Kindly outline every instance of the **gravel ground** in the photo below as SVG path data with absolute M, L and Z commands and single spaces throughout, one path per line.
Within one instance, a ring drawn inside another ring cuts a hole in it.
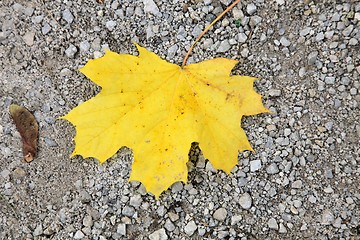
M 195 62 L 217 57 L 225 57 L 241 60 L 234 73 L 259 77 L 255 87 L 264 97 L 264 104 L 275 113 L 244 118 L 243 126 L 257 154 L 247 152 L 239 154 L 239 166 L 235 167 L 230 175 L 214 170 L 195 145 L 191 152 L 189 180 L 187 184 L 177 183 L 161 195 L 159 202 L 146 192 L 141 184 L 127 181 L 131 167 L 132 156 L 130 149 L 122 148 L 111 160 L 101 165 L 94 159 L 68 158 L 74 146 L 73 139 L 76 130 L 67 122 L 56 119 L 95 94 L 100 90 L 76 70 L 89 59 L 100 57 L 106 48 L 122 53 L 137 54 L 132 39 L 171 62 L 180 64 L 194 38 L 232 1 L 228 0 L 145 0 L 141 1 L 117 0 L 99 3 L 94 0 L 50 0 L 1 0 L 0 7 L 0 134 L 0 239 L 232 239 L 359 239 L 360 233 L 359 103 L 360 49 L 360 4 L 358 0 L 337 1 L 285 0 L 267 1 L 263 0 L 243 1 L 214 26 L 196 47 L 189 62 Z M 20 137 L 9 115 L 8 109 L 11 102 L 23 105 L 33 112 L 40 125 L 39 156 L 30 164 L 23 162 Z

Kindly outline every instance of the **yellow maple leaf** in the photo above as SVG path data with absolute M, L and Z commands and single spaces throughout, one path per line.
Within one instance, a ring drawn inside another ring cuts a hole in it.
M 238 151 L 252 150 L 244 131 L 240 125 L 242 116 L 262 113 L 269 111 L 262 105 L 261 96 L 254 91 L 253 86 L 254 78 L 246 76 L 230 76 L 230 72 L 238 61 L 229 59 L 219 58 L 181 67 L 163 60 L 155 54 L 136 44 L 140 56 L 135 56 L 107 51 L 102 58 L 90 60 L 80 71 L 103 89 L 93 98 L 81 104 L 63 117 L 74 125 L 77 132 L 75 138 L 76 147 L 72 155 L 80 155 L 85 158 L 94 157 L 102 163 L 116 153 L 120 147 L 125 146 L 132 148 L 134 157 L 130 179 L 142 182 L 148 191 L 152 193 L 157 197 L 175 182 L 180 181 L 187 182 L 187 169 L 188 153 L 192 142 L 198 142 L 205 157 L 209 159 L 214 167 L 229 173 L 238 161 Z

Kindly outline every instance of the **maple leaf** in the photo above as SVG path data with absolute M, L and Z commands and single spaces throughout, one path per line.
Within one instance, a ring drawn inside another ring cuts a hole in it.
M 262 105 L 261 96 L 254 91 L 253 86 L 254 78 L 246 76 L 230 76 L 230 71 L 237 64 L 236 60 L 219 58 L 188 65 L 183 67 L 167 62 L 144 48 L 136 45 L 139 52 L 139 56 L 124 54 L 118 54 L 108 50 L 102 58 L 90 60 L 80 71 L 103 89 L 99 94 L 70 111 L 64 118 L 72 123 L 76 128 L 75 142 L 76 146 L 72 155 L 80 155 L 85 158 L 94 157 L 102 163 L 116 153 L 120 147 L 125 146 L 132 148 L 134 157 L 130 179 L 142 182 L 148 191 L 152 193 L 157 197 L 175 182 L 180 181 L 187 182 L 187 169 L 188 153 L 192 142 L 198 142 L 205 157 L 209 159 L 214 167 L 229 173 L 238 161 L 238 151 L 252 150 L 244 131 L 240 126 L 241 118 L 245 115 L 253 115 L 269 111 Z

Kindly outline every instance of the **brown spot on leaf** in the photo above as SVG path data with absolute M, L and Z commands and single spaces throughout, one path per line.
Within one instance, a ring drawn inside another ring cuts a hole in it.
M 27 162 L 31 162 L 36 155 L 37 150 L 38 132 L 38 124 L 35 118 L 26 108 L 19 106 L 15 104 L 10 104 L 10 113 L 21 136 L 23 144 L 23 150 L 24 160 Z

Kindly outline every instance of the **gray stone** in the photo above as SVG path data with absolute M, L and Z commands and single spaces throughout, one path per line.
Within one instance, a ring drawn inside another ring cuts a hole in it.
M 242 220 L 242 216 L 240 215 L 234 215 L 236 216 L 232 216 L 231 219 L 231 225 L 235 225 L 241 221 Z
M 196 230 L 197 228 L 197 227 L 196 223 L 192 220 L 193 221 L 188 222 L 185 227 L 184 229 L 185 233 L 189 236 L 192 236 Z
M 342 32 L 342 35 L 346 37 L 350 36 L 351 32 L 353 31 L 354 27 L 351 23 L 349 26 L 345 28 Z
M 330 84 L 331 85 L 335 83 L 335 77 L 325 77 L 325 82 L 326 84 Z
M 293 182 L 291 186 L 291 187 L 295 189 L 299 189 L 302 188 L 302 181 L 301 180 L 297 180 Z
M 120 223 L 119 225 L 118 223 L 117 230 L 116 232 L 121 235 L 124 236 L 126 236 L 126 224 L 124 223 Z
M 153 0 L 143 0 L 144 8 L 144 12 L 146 13 L 150 13 L 156 16 L 160 16 L 162 15 L 159 10 L 159 9 Z
M 140 207 L 141 203 L 142 203 L 142 199 L 141 195 L 137 194 L 138 195 L 134 195 L 130 197 L 130 205 L 136 208 Z
M 214 219 L 218 220 L 219 221 L 224 221 L 226 218 L 227 214 L 227 210 L 224 208 L 220 208 L 216 210 L 213 215 Z
M 318 51 L 314 51 L 310 53 L 307 58 L 308 60 L 308 64 L 310 65 L 314 65 L 316 61 L 318 55 Z
M 28 32 L 24 34 L 23 39 L 26 45 L 31 46 L 35 43 L 34 42 L 35 32 Z
M 255 4 L 251 3 L 247 5 L 246 10 L 249 15 L 251 15 L 255 13 L 257 9 Z
M 254 172 L 260 169 L 262 165 L 261 162 L 261 160 L 252 160 L 254 161 L 250 161 L 250 171 L 253 172 Z
M 326 225 L 330 225 L 334 220 L 334 216 L 331 210 L 327 209 L 325 209 L 322 214 L 321 217 L 321 224 Z
M 159 229 L 149 235 L 149 239 L 152 240 L 167 240 L 168 238 L 168 237 L 164 228 L 160 228 L 162 229 Z
M 90 43 L 86 40 L 85 40 L 81 42 L 79 46 L 80 50 L 80 52 L 85 52 L 89 51 L 90 47 Z
M 37 225 L 33 232 L 33 235 L 34 237 L 39 236 L 42 234 L 43 234 L 43 229 L 41 224 Z
M 115 21 L 111 20 L 109 21 L 107 21 L 105 25 L 106 25 L 106 27 L 109 31 L 113 31 L 115 28 L 117 24 Z
M 270 96 L 274 97 L 278 97 L 281 96 L 281 90 L 279 89 L 270 89 L 268 92 Z
M 285 47 L 286 47 L 290 46 L 291 42 L 285 37 L 284 36 L 280 38 L 280 43 Z
M 126 216 L 131 217 L 135 214 L 135 210 L 134 208 L 129 206 L 125 206 L 122 211 L 122 215 L 123 214 Z
M 47 23 L 45 22 L 41 29 L 43 35 L 44 34 L 45 35 L 51 31 L 51 26 Z
M 75 239 L 82 239 L 86 236 L 85 235 L 81 230 L 79 230 L 75 233 L 74 238 Z
M 286 228 L 283 224 L 284 223 L 280 223 L 279 226 L 279 233 L 287 233 L 287 229 Z
M 170 219 L 167 219 L 164 225 L 164 227 L 167 231 L 171 232 L 175 230 L 175 226 L 171 221 Z
M 62 18 L 69 24 L 71 24 L 73 22 L 74 18 L 72 14 L 69 9 L 65 9 L 62 14 Z
M 324 38 L 324 33 L 323 32 L 320 32 L 316 35 L 315 40 L 315 41 L 319 42 L 323 40 Z
M 245 43 L 247 39 L 247 35 L 244 33 L 239 33 L 237 36 L 237 38 L 238 42 L 243 43 Z
M 231 46 L 228 40 L 223 40 L 220 44 L 217 50 L 217 52 L 224 53 L 222 52 L 227 52 L 231 47 Z
M 173 45 L 169 48 L 168 49 L 167 54 L 167 58 L 171 59 L 174 58 L 174 57 L 176 54 L 178 50 L 178 46 L 179 45 L 175 44 Z
M 77 48 L 72 44 L 69 45 L 69 46 L 65 51 L 66 56 L 70 58 L 74 58 L 76 53 L 77 53 Z
M 239 199 L 239 203 L 242 208 L 245 209 L 250 209 L 252 205 L 252 198 L 250 194 L 246 192 L 247 193 L 242 194 Z
M 276 219 L 272 218 L 271 217 L 268 221 L 268 223 L 267 223 L 269 228 L 271 229 L 278 230 L 278 225 Z
M 272 163 L 266 168 L 266 172 L 269 174 L 275 174 L 279 173 L 279 169 L 276 163 Z
M 93 221 L 91 215 L 86 215 L 83 219 L 83 225 L 86 227 L 92 227 L 93 223 Z

